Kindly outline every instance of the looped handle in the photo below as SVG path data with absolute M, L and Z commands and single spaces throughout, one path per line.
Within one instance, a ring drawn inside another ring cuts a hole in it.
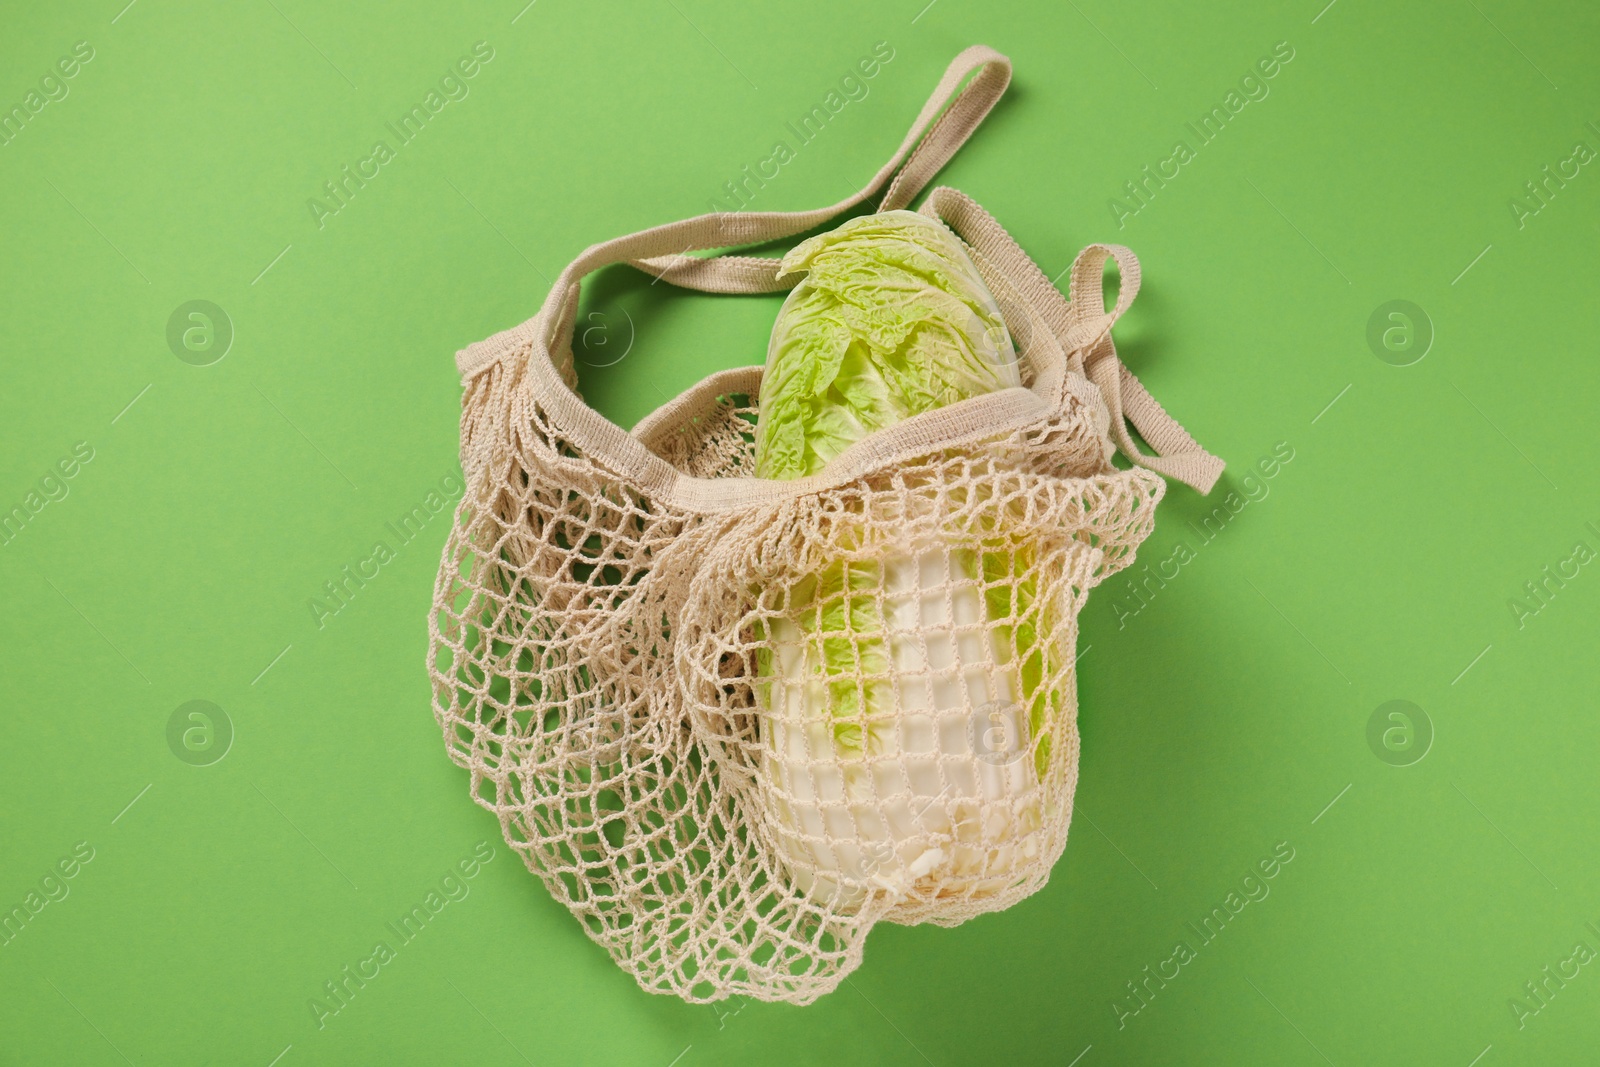
M 972 46 L 955 56 L 894 154 L 857 194 L 826 208 L 792 213 L 723 213 L 724 217 L 762 219 L 762 235 L 744 243 L 757 243 L 792 236 L 830 219 L 867 200 L 889 182 L 878 211 L 896 210 L 909 204 L 954 155 L 993 108 L 1009 85 L 1012 69 L 1008 58 L 985 45 Z M 630 265 L 684 288 L 728 294 L 772 292 L 792 287 L 794 281 L 777 279 L 780 258 L 730 255 L 702 257 L 677 254 L 629 259 Z
M 952 61 L 894 154 L 857 194 L 830 206 L 809 211 L 766 213 L 737 212 L 720 213 L 731 220 L 758 220 L 753 238 L 742 243 L 758 243 L 785 238 L 808 230 L 866 201 L 888 182 L 879 210 L 886 211 L 906 206 L 951 158 L 992 109 L 1009 85 L 1012 67 L 1008 58 L 985 45 L 974 45 L 959 53 Z M 680 253 L 629 259 L 630 265 L 682 287 L 717 293 L 758 293 L 791 288 L 793 280 L 778 281 L 779 258 L 752 256 L 691 256 Z
M 1069 356 L 1095 345 L 1130 307 L 1140 288 L 1141 270 L 1137 257 L 1130 249 L 1120 245 L 1092 244 L 1081 251 L 1075 260 L 1070 273 L 1068 299 L 1068 330 L 1059 338 Z M 1104 309 L 1103 290 L 1104 264 L 1108 259 L 1117 262 L 1120 278 L 1117 301 L 1109 312 Z
M 778 280 L 779 258 L 741 255 L 691 256 L 686 252 L 761 244 L 790 237 L 822 224 L 864 202 L 893 180 L 881 206 L 884 211 L 908 203 L 952 156 L 992 108 L 1010 84 L 1011 60 L 988 46 L 974 45 L 956 55 L 894 154 L 858 193 L 827 207 L 797 212 L 717 212 L 651 228 L 589 247 L 569 265 L 551 289 L 537 317 L 457 353 L 457 368 L 464 378 L 473 377 L 512 348 L 541 338 L 549 351 L 560 352 L 570 346 L 571 318 L 564 303 L 577 300 L 577 285 L 588 273 L 622 261 L 681 287 L 722 294 L 768 293 L 793 287 L 794 279 Z
M 1110 329 L 1129 308 L 1140 288 L 1141 274 L 1138 258 L 1123 245 L 1093 244 L 1081 251 L 1070 270 L 1069 299 L 1065 298 L 1001 225 L 987 211 L 959 190 L 943 187 L 934 189 L 919 211 L 950 226 L 977 254 L 978 262 L 990 265 L 1033 309 L 1059 340 L 1059 351 L 1039 346 L 1047 361 L 1037 368 L 1042 384 L 1035 388 L 1051 393 L 1068 369 L 1082 374 L 1097 386 L 1109 411 L 1112 440 L 1131 462 L 1178 480 L 1204 494 L 1210 491 L 1226 464 L 1203 449 L 1150 395 L 1117 357 Z M 1105 310 L 1103 274 L 1107 259 L 1117 262 L 1121 278 L 1117 298 L 1110 310 Z M 1159 455 L 1149 456 L 1140 450 L 1127 430 L 1129 420 Z
M 1131 462 L 1180 481 L 1204 495 L 1210 491 L 1226 466 L 1223 460 L 1205 451 L 1159 404 L 1118 357 L 1109 329 L 1131 304 L 1140 286 L 1140 266 L 1132 251 L 1122 246 L 1094 244 L 1081 251 L 1073 264 L 1069 289 L 1069 328 L 1061 340 L 1071 359 L 1099 389 L 1110 413 L 1110 431 L 1115 444 Z M 1115 260 L 1121 276 L 1117 301 L 1109 312 L 1104 309 L 1103 274 L 1106 261 Z M 1149 456 L 1140 449 L 1127 429 L 1130 421 L 1158 454 Z
M 997 103 L 1010 83 L 1012 68 L 1008 58 L 984 46 L 973 46 L 956 57 L 918 116 L 896 155 L 874 178 L 868 189 L 875 189 L 878 182 L 894 167 L 900 156 L 936 115 L 937 119 L 895 175 L 880 204 L 879 212 L 905 208 L 956 153 Z M 976 66 L 979 72 L 941 114 L 951 93 Z M 871 193 L 863 189 L 863 199 Z

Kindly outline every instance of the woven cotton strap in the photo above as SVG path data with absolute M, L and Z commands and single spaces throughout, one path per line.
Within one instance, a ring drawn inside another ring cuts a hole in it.
M 767 499 L 781 499 L 853 478 L 875 466 L 1023 426 L 1050 413 L 1048 402 L 1066 366 L 1045 365 L 1034 390 L 1009 389 L 916 417 L 862 441 L 812 478 L 778 483 L 760 479 L 699 479 L 684 474 L 646 447 L 643 434 L 629 434 L 586 405 L 570 388 L 570 344 L 581 279 L 602 267 L 623 262 L 682 287 L 717 293 L 763 293 L 792 288 L 794 279 L 778 280 L 779 258 L 736 255 L 692 256 L 687 252 L 755 245 L 794 236 L 820 225 L 868 200 L 887 184 L 880 211 L 908 205 L 980 124 L 1010 83 L 1010 60 L 981 44 L 964 50 L 953 60 L 894 154 L 860 191 L 830 206 L 799 212 L 719 212 L 662 225 L 591 246 L 566 267 L 535 318 L 457 353 L 458 370 L 468 380 L 508 354 L 531 346 L 527 367 L 536 399 L 575 447 L 656 498 L 693 510 L 725 510 Z M 1138 260 L 1119 246 L 1090 245 L 1073 266 L 1072 301 L 1067 301 L 990 215 L 956 190 L 940 188 L 921 210 L 944 221 L 1005 274 L 1054 332 L 1066 357 L 1101 390 L 1111 414 L 1113 440 L 1130 460 L 1208 492 L 1222 468 L 1151 397 L 1116 357 L 1108 332 L 1138 291 Z M 1117 259 L 1124 273 L 1118 301 L 1111 313 L 1102 309 L 1099 274 L 1107 257 Z M 685 410 L 713 384 L 710 378 L 667 406 Z M 1128 418 L 1159 454 L 1147 457 L 1132 441 L 1123 418 Z M 645 424 L 657 429 L 666 413 L 656 413 Z
M 895 153 L 859 191 L 831 206 L 800 212 L 717 212 L 659 226 L 590 246 L 561 273 L 536 318 L 462 350 L 457 356 L 458 370 L 467 379 L 512 349 L 539 334 L 547 343 L 554 338 L 566 301 L 577 302 L 577 283 L 588 274 L 607 265 L 627 263 L 679 286 L 711 292 L 742 294 L 778 291 L 792 287 L 794 280 L 777 281 L 779 258 L 732 255 L 696 257 L 685 252 L 756 245 L 793 236 L 828 221 L 862 203 L 892 181 L 881 208 L 885 210 L 906 205 L 956 151 L 997 102 L 1010 81 L 1010 60 L 985 45 L 969 47 L 954 58 Z
M 1203 494 L 1210 492 L 1226 464 L 1206 451 L 1163 409 L 1117 356 L 1110 332 L 1115 322 L 1127 311 L 1140 289 L 1141 270 L 1134 252 L 1120 245 L 1092 244 L 1079 253 L 1070 271 L 1069 296 L 1065 298 L 997 221 L 967 195 L 945 186 L 933 190 L 920 212 L 945 222 L 1012 285 L 1051 328 L 1072 365 L 1083 372 L 1099 389 L 1109 410 L 1112 440 L 1130 461 L 1188 485 Z M 1120 278 L 1117 300 L 1109 311 L 1104 308 L 1102 276 L 1107 259 L 1117 262 Z M 1141 451 L 1127 430 L 1129 420 L 1157 453 L 1153 457 Z
M 889 183 L 878 210 L 886 211 L 906 207 L 970 136 L 1005 91 L 1011 76 L 1010 59 L 985 46 L 968 47 L 953 60 L 894 154 L 857 193 L 830 206 L 803 212 L 719 213 L 701 218 L 726 219 L 731 226 L 752 228 L 749 238 L 711 247 L 761 243 L 793 236 L 826 222 L 864 202 Z M 629 260 L 634 266 L 684 287 L 723 293 L 754 293 L 792 288 L 794 280 L 777 281 L 778 258 L 735 256 L 699 257 L 676 254 Z M 962 89 L 962 83 L 976 70 L 978 74 Z

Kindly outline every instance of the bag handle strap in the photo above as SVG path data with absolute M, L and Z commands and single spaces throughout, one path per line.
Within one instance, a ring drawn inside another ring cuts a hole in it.
M 780 258 L 741 255 L 691 256 L 687 252 L 756 245 L 793 236 L 820 225 L 862 203 L 889 184 L 882 206 L 885 210 L 908 203 L 964 143 L 1003 94 L 1012 76 L 1010 59 L 985 45 L 976 45 L 961 51 L 951 62 L 896 151 L 861 190 L 843 200 L 819 209 L 791 212 L 717 212 L 650 228 L 589 247 L 565 269 L 550 291 L 538 315 L 519 326 L 467 347 L 456 355 L 458 370 L 465 379 L 474 376 L 506 353 L 537 337 L 549 352 L 563 352 L 570 344 L 571 317 L 566 304 L 576 305 L 580 280 L 601 267 L 623 262 L 682 287 L 717 293 L 740 294 L 772 292 L 792 288 L 794 279 L 777 280 Z
M 1069 289 L 1069 310 L 1074 321 L 1062 345 L 1075 356 L 1081 353 L 1086 376 L 1098 387 L 1110 413 L 1110 430 L 1115 444 L 1131 462 L 1182 482 L 1204 495 L 1210 492 L 1225 467 L 1224 461 L 1203 449 L 1177 420 L 1173 419 L 1118 357 L 1109 328 L 1124 313 L 1139 289 L 1140 274 L 1137 258 L 1126 247 L 1095 244 L 1084 249 L 1074 262 Z M 1117 261 L 1121 275 L 1118 299 L 1111 313 L 1103 310 L 1103 269 L 1108 259 Z M 1157 454 L 1152 456 L 1142 452 L 1127 430 L 1130 421 Z
M 954 57 L 893 155 L 857 193 L 832 205 L 808 211 L 755 213 L 749 212 L 717 213 L 714 217 L 730 218 L 739 225 L 748 220 L 755 228 L 755 236 L 739 244 L 763 243 L 793 236 L 821 224 L 867 201 L 888 183 L 878 210 L 885 211 L 906 207 L 967 140 L 1005 92 L 1013 71 L 1008 58 L 985 45 L 975 45 Z M 710 292 L 735 294 L 771 292 L 792 287 L 793 281 L 776 279 L 780 258 L 730 255 L 707 257 L 691 256 L 680 253 L 630 259 L 630 265 L 682 287 Z
M 1226 463 L 1206 451 L 1163 408 L 1118 358 L 1111 335 L 1112 326 L 1129 309 L 1141 286 L 1141 269 L 1135 253 L 1121 245 L 1093 244 L 1081 251 L 1071 267 L 1068 296 L 1064 296 L 996 220 L 970 197 L 948 186 L 934 189 L 920 211 L 949 225 L 976 251 L 978 260 L 999 271 L 1006 283 L 1039 314 L 1059 342 L 1059 346 L 1036 345 L 1031 353 L 1044 357 L 1035 366 L 1041 393 L 1058 388 L 1068 368 L 1082 372 L 1098 388 L 1110 413 L 1110 431 L 1115 444 L 1131 462 L 1183 482 L 1203 494 L 1210 492 Z M 1117 262 L 1121 280 L 1113 307 L 1105 309 L 1102 274 L 1107 260 Z M 1130 422 L 1158 454 L 1148 456 L 1134 442 L 1126 424 Z

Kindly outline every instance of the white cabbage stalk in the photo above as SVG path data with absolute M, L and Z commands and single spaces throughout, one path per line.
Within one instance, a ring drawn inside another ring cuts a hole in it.
M 834 907 L 857 908 L 869 899 L 981 897 L 1004 891 L 1039 856 L 1040 782 L 1050 739 L 1041 734 L 1053 696 L 1040 689 L 1051 653 L 1043 648 L 1028 546 L 1007 538 L 1001 519 L 985 536 L 983 550 L 905 535 L 862 545 L 789 591 L 786 612 L 767 623 L 757 669 L 767 817 L 797 888 Z M 996 303 L 960 243 L 939 223 L 908 211 L 861 217 L 798 246 L 784 259 L 784 272 L 807 272 L 781 310 L 769 352 L 756 437 L 757 473 L 782 478 L 809 475 L 867 433 L 944 404 L 1021 383 L 1014 350 Z

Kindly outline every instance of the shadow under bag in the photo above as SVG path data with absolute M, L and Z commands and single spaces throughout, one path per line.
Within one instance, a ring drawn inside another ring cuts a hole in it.
M 755 245 L 810 231 L 883 191 L 879 212 L 904 210 L 989 112 L 1011 79 L 1008 59 L 979 45 L 957 55 L 893 156 L 859 194 L 816 211 L 717 213 L 594 244 L 567 267 L 535 317 L 457 354 L 464 390 L 460 455 L 468 484 L 436 579 L 429 658 L 436 712 L 451 759 L 470 771 L 473 799 L 498 815 L 507 842 L 643 989 L 704 1003 L 734 995 L 807 1004 L 860 966 L 866 934 L 876 922 L 956 924 L 1040 890 L 1066 842 L 1077 775 L 1076 618 L 1091 588 L 1128 564 L 1151 529 L 1166 475 L 1208 493 L 1223 467 L 1169 417 L 1118 359 L 1109 332 L 1139 291 L 1139 262 L 1122 246 L 1091 244 L 1074 261 L 1067 300 L 991 216 L 958 190 L 935 188 L 917 211 L 955 234 L 999 310 L 1021 383 L 928 411 L 864 436 L 810 476 L 778 481 L 754 476 L 762 367 L 715 372 L 625 433 L 578 396 L 571 343 L 582 278 L 619 262 L 687 288 L 719 293 L 776 293 L 797 284 L 775 258 L 684 253 Z M 1115 305 L 1106 310 L 1101 277 L 1109 259 L 1121 273 Z M 1145 455 L 1130 437 L 1129 421 L 1158 454 Z

